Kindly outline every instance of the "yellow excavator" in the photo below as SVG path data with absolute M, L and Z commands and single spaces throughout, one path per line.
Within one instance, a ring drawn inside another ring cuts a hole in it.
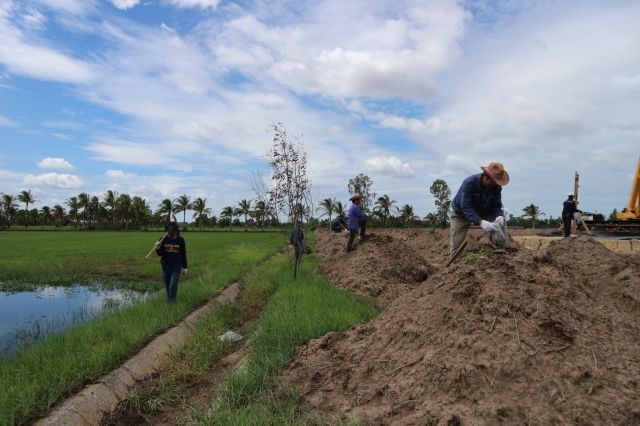
M 617 220 L 640 220 L 640 158 L 639 158 L 637 166 L 627 207 L 617 214 Z

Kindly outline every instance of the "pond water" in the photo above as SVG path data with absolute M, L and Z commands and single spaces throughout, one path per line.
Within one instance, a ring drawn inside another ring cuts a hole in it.
M 62 331 L 74 324 L 87 320 L 107 311 L 143 300 L 148 294 L 122 289 L 107 289 L 97 285 L 75 285 L 73 286 L 49 286 L 41 287 L 33 291 L 5 292 L 0 291 L 0 356 L 6 356 L 12 354 L 19 348 L 39 340 L 49 334 Z

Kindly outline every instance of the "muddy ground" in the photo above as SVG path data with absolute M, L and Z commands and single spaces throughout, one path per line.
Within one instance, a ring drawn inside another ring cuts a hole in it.
M 324 232 L 317 232 L 317 252 L 326 261 L 319 271 L 338 286 L 375 297 L 383 311 L 377 319 L 342 333 L 332 333 L 303 346 L 283 378 L 298 388 L 309 409 L 331 423 L 350 417 L 366 424 L 464 425 L 524 424 L 640 425 L 640 259 L 614 254 L 592 239 L 560 240 L 541 253 L 516 248 L 506 255 L 493 255 L 478 231 L 471 231 L 469 251 L 448 268 L 444 268 L 448 247 L 448 233 L 417 230 L 373 231 L 373 237 L 361 243 L 353 253 L 344 253 L 345 237 Z

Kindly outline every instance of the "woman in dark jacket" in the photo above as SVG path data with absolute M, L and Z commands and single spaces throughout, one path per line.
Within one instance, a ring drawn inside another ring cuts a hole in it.
M 178 284 L 181 273 L 186 276 L 188 267 L 187 260 L 185 240 L 181 237 L 177 223 L 172 222 L 165 226 L 167 233 L 161 240 L 156 243 L 156 254 L 161 257 L 161 263 L 163 274 L 163 278 L 167 293 L 167 302 L 169 305 L 173 304 L 176 298 L 178 289 Z

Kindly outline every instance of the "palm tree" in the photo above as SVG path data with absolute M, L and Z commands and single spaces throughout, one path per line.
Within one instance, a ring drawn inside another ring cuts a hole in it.
M 77 227 L 78 221 L 78 210 L 80 209 L 81 205 L 77 197 L 73 196 L 66 200 L 65 204 L 70 208 L 69 212 L 72 217 L 73 217 L 74 223 L 74 227 Z
M 346 215 L 346 209 L 343 203 L 339 201 L 335 201 L 334 203 L 334 207 L 333 211 L 336 215 L 340 216 L 342 215 Z
M 263 225 L 264 218 L 267 213 L 267 206 L 265 202 L 261 200 L 256 202 L 255 206 L 254 215 L 259 227 L 262 227 Z
M 118 195 L 117 191 L 111 190 L 107 190 L 103 195 L 103 201 L 105 206 L 109 208 L 109 212 L 111 223 L 114 219 Z
M 146 200 L 138 196 L 134 196 L 132 200 L 131 210 L 132 214 L 132 218 L 134 222 L 137 226 L 144 225 L 146 231 L 149 220 L 151 216 L 151 210 Z
M 2 197 L 2 202 L 4 209 L 5 215 L 7 219 L 8 225 L 10 227 L 15 216 L 16 210 L 18 206 L 16 198 L 13 196 L 5 193 Z
M 125 232 L 128 228 L 129 222 L 133 212 L 133 203 L 131 198 L 129 194 L 123 193 L 117 198 L 116 209 L 116 215 L 124 220 L 125 228 Z
M 380 214 L 383 219 L 383 226 L 386 227 L 388 218 L 391 214 L 392 211 L 398 211 L 398 208 L 393 205 L 397 202 L 395 200 L 391 200 L 388 195 L 384 194 L 384 195 L 378 198 L 375 204 L 374 211 L 376 211 Z
M 335 211 L 336 203 L 335 199 L 327 198 L 326 198 L 321 201 L 320 205 L 317 209 L 316 211 L 321 210 L 324 212 L 319 216 L 322 217 L 326 215 L 327 215 L 329 220 L 329 229 L 331 228 L 331 224 L 332 214 Z
M 229 206 L 223 208 L 220 214 L 220 217 L 223 218 L 228 219 L 230 223 L 231 228 L 232 226 L 232 220 L 234 215 L 234 211 L 233 207 Z
M 156 213 L 162 216 L 162 215 L 166 215 L 166 222 L 170 222 L 171 220 L 171 214 L 175 211 L 175 207 L 173 203 L 170 199 L 164 199 L 158 206 Z
M 186 223 L 186 211 L 192 209 L 192 206 L 190 202 L 190 198 L 188 195 L 184 194 L 180 196 L 175 200 L 176 205 L 175 206 L 175 211 L 176 213 L 183 212 L 183 223 Z
M 50 207 L 48 206 L 43 206 L 40 211 L 41 218 L 45 225 L 48 225 L 50 220 L 52 217 L 52 211 Z
M 203 221 L 200 219 L 206 219 L 207 215 L 211 213 L 212 209 L 206 207 L 206 199 L 199 197 L 192 203 L 192 209 L 194 212 L 193 217 L 197 222 L 201 223 Z
M 420 218 L 414 213 L 413 205 L 406 204 L 400 208 L 400 216 L 403 222 L 406 224 L 418 219 Z
M 248 216 L 251 211 L 251 207 L 252 201 L 250 200 L 243 199 L 238 203 L 239 208 L 244 216 L 244 225 L 246 229 L 247 224 L 247 220 Z
M 88 205 L 87 205 L 89 217 L 89 222 L 93 225 L 96 220 L 96 216 L 97 216 L 100 209 L 100 205 L 99 198 L 96 196 L 92 196 L 89 201 Z
M 78 194 L 78 199 L 83 211 L 82 215 L 86 225 L 88 222 L 89 209 L 90 197 L 87 193 L 82 193 Z
M 19 201 L 25 203 L 25 227 L 28 227 L 29 223 L 29 204 L 33 204 L 37 201 L 35 195 L 32 194 L 31 190 L 24 190 L 19 193 L 17 197 Z
M 58 227 L 60 226 L 60 222 L 64 219 L 65 215 L 64 207 L 59 204 L 58 204 L 54 206 L 53 211 L 53 216 L 56 222 L 56 226 Z
M 523 213 L 524 211 L 523 217 L 527 217 L 531 218 L 532 222 L 532 229 L 535 228 L 535 223 L 539 216 L 546 215 L 546 213 L 542 212 L 539 207 L 535 205 L 533 203 L 523 208 Z

